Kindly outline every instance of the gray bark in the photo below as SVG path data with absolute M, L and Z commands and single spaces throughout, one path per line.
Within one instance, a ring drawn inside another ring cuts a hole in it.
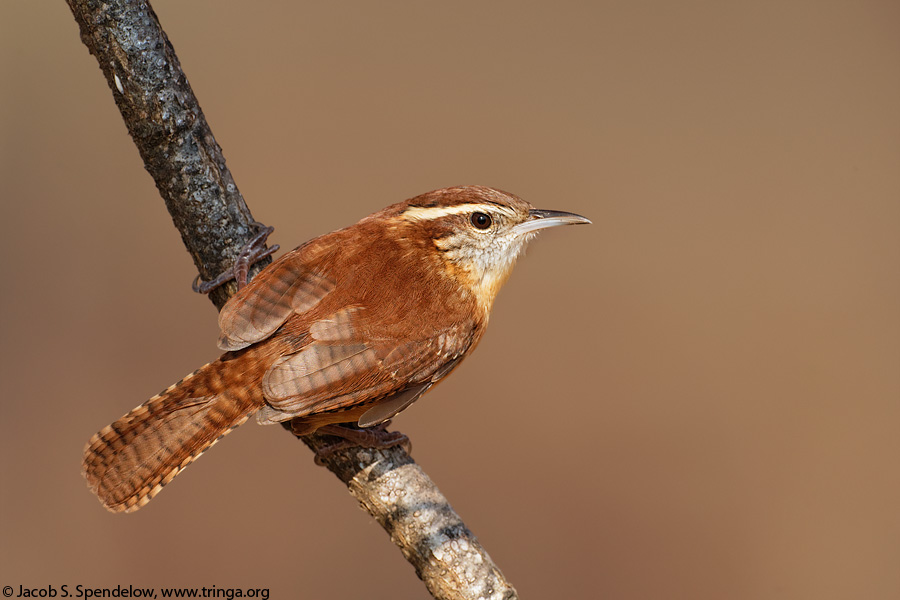
M 216 142 L 170 43 L 149 3 L 138 1 L 67 1 L 80 27 L 82 40 L 97 60 L 144 164 L 157 186 L 177 229 L 203 280 L 209 280 L 231 267 L 238 252 L 257 230 L 255 222 L 226 165 L 222 150 Z M 209 295 L 219 309 L 237 288 L 232 282 Z M 260 261 L 255 273 L 272 260 Z
M 252 216 L 233 179 L 173 49 L 149 3 L 137 0 L 67 0 L 81 31 L 81 39 L 98 61 L 129 131 L 203 280 L 209 280 L 233 266 L 234 259 L 260 226 Z M 512 599 L 518 596 L 440 491 L 401 446 L 383 450 L 352 448 L 325 456 L 325 466 L 347 485 L 352 495 L 386 530 L 435 598 L 450 600 L 483 598 Z M 233 282 L 210 293 L 214 304 L 220 309 L 237 288 Z M 315 434 L 301 438 L 312 449 L 330 444 L 334 439 Z M 271 261 L 268 257 L 251 268 L 250 277 Z

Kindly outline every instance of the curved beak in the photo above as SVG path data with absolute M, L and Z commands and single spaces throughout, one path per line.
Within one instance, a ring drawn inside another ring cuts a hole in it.
M 565 225 L 582 224 L 591 224 L 590 220 L 580 215 L 573 213 L 561 211 L 535 209 L 529 210 L 529 219 L 515 226 L 514 231 L 519 234 L 530 232 L 546 228 Z

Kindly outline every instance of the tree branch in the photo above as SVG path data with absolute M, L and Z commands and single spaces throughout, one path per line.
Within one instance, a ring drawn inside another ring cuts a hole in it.
M 97 59 L 129 131 L 203 280 L 209 280 L 231 267 L 242 246 L 254 236 L 260 225 L 254 220 L 225 163 L 224 157 L 209 127 L 171 45 L 149 3 L 141 0 L 67 0 L 81 31 L 82 41 Z M 325 465 L 345 483 L 354 497 L 383 526 L 436 599 L 449 600 L 482 598 L 513 599 L 518 595 L 431 480 L 403 449 L 399 447 L 382 450 L 351 448 L 326 456 Z M 232 282 L 209 295 L 219 309 L 237 288 Z M 315 434 L 301 438 L 313 450 L 328 444 L 329 438 Z M 250 277 L 271 260 L 267 258 L 253 266 Z

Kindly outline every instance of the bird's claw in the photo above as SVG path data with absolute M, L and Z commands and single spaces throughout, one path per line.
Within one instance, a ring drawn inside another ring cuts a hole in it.
M 272 226 L 261 227 L 259 232 L 248 242 L 242 247 L 232 267 L 210 281 L 201 281 L 201 275 L 196 276 L 192 284 L 192 290 L 198 293 L 206 294 L 233 279 L 236 281 L 239 290 L 247 284 L 250 267 L 260 260 L 274 253 L 281 247 L 277 244 L 266 248 L 266 240 L 274 230 Z

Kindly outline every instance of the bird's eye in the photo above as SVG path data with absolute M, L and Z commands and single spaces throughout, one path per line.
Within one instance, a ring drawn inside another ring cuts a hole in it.
M 479 212 L 474 212 L 471 216 L 471 221 L 472 225 L 478 229 L 484 230 L 489 228 L 492 224 L 492 220 L 491 216 L 485 213 Z

